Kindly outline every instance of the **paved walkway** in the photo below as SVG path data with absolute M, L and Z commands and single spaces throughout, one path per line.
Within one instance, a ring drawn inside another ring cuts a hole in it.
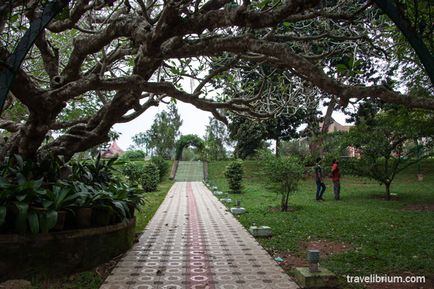
M 201 181 L 204 179 L 203 164 L 201 161 L 179 161 L 176 173 L 175 179 L 177 182 L 182 181 Z
M 270 256 L 212 194 L 201 182 L 177 182 L 173 186 L 155 215 L 146 228 L 138 243 L 127 253 L 103 284 L 101 289 L 182 289 L 261 289 L 293 289 L 297 287 Z

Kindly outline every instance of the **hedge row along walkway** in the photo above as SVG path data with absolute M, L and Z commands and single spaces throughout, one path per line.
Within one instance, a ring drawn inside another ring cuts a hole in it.
M 252 289 L 256 288 L 277 289 L 292 289 L 297 287 L 270 256 L 212 194 L 201 182 L 176 182 L 155 215 L 146 228 L 138 243 L 127 253 L 103 284 L 101 289 L 170 289 Z

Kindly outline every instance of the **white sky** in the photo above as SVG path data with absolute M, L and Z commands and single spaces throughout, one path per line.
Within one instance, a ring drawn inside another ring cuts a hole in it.
M 131 137 L 138 133 L 144 132 L 150 128 L 157 113 L 165 109 L 166 105 L 162 103 L 157 107 L 152 107 L 140 116 L 129 123 L 117 124 L 113 127 L 116 131 L 121 133 L 119 140 L 117 142 L 120 147 L 125 151 L 132 143 Z M 205 128 L 208 123 L 209 119 L 212 115 L 211 113 L 200 110 L 189 104 L 178 101 L 177 103 L 178 111 L 183 121 L 180 131 L 182 135 L 189 134 L 195 134 L 201 137 L 203 137 L 205 133 Z M 343 113 L 334 111 L 333 116 L 334 119 L 341 124 L 345 124 L 345 119 L 346 117 Z M 326 108 L 323 108 L 323 115 L 325 112 Z
M 117 142 L 120 147 L 125 150 L 131 145 L 133 144 L 131 139 L 136 133 L 144 132 L 150 128 L 157 113 L 165 109 L 166 105 L 162 103 L 157 107 L 152 107 L 140 116 L 129 123 L 116 124 L 113 129 L 122 134 Z M 182 135 L 189 134 L 195 134 L 201 137 L 203 137 L 205 133 L 205 128 L 208 123 L 209 119 L 212 115 L 211 113 L 200 110 L 189 104 L 178 101 L 177 104 L 178 111 L 183 122 L 180 131 Z

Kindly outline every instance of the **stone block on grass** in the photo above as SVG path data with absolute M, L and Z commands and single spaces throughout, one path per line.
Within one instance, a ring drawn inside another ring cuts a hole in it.
M 323 267 L 319 268 L 319 272 L 310 272 L 309 267 L 296 267 L 294 274 L 297 284 L 302 288 L 308 289 L 311 288 L 335 288 L 337 285 L 337 278 L 335 274 L 327 269 Z
M 230 209 L 231 213 L 235 215 L 240 215 L 245 213 L 246 211 L 246 209 L 241 207 L 234 207 Z
M 270 227 L 268 226 L 252 226 L 249 228 L 249 232 L 255 237 L 267 237 L 272 236 L 272 231 Z

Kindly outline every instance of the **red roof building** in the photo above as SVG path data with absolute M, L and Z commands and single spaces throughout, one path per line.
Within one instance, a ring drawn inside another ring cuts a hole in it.
M 108 149 L 101 152 L 101 156 L 104 158 L 111 158 L 119 156 L 123 154 L 124 152 L 118 145 L 114 140 Z

